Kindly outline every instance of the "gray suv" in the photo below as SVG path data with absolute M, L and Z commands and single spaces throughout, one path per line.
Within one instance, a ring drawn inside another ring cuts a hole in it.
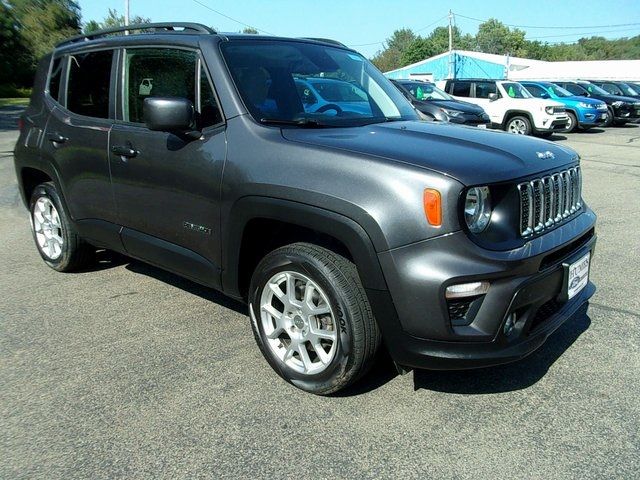
M 596 288 L 589 281 L 589 266 L 595 243 L 595 215 L 582 201 L 580 160 L 574 151 L 546 141 L 473 128 L 422 122 L 404 96 L 361 55 L 334 41 L 217 33 L 200 24 L 149 24 L 129 27 L 130 35 L 117 28 L 65 40 L 40 62 L 30 104 L 21 120 L 20 136 L 15 149 L 15 165 L 23 200 L 29 210 L 35 244 L 44 262 L 60 272 L 88 267 L 97 248 L 109 249 L 160 267 L 246 302 L 258 346 L 276 372 L 297 387 L 318 394 L 330 394 L 354 382 L 368 370 L 377 351 L 384 346 L 401 372 L 412 368 L 459 369 L 493 365 L 518 360 L 531 352 L 588 300 Z M 330 103 L 308 112 L 300 79 L 339 78 L 342 89 L 353 87 L 348 101 Z

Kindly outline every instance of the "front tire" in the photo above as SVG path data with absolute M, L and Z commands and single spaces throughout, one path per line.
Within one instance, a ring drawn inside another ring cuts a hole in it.
M 380 333 L 354 264 L 341 255 L 324 248 L 309 243 L 296 243 L 275 250 L 264 257 L 253 273 L 249 294 L 249 305 L 253 331 L 258 345 L 269 364 L 282 378 L 304 391 L 321 395 L 331 394 L 355 382 L 367 372 L 380 344 Z
M 574 131 L 577 128 L 578 124 L 577 119 L 575 114 L 571 112 L 567 112 L 568 120 L 566 128 L 562 131 L 565 133 L 570 133 Z
M 531 135 L 532 131 L 531 122 L 527 117 L 518 115 L 513 117 L 508 120 L 505 126 L 505 131 L 515 134 L 524 135 Z
M 56 270 L 62 272 L 73 271 L 87 266 L 91 257 L 91 250 L 89 245 L 80 237 L 75 229 L 55 187 L 52 182 L 46 182 L 35 187 L 30 200 L 30 217 L 34 241 L 40 255 L 47 265 Z
M 613 125 L 614 121 L 614 111 L 612 107 L 607 107 L 608 113 L 607 118 L 603 124 L 603 127 L 610 127 Z

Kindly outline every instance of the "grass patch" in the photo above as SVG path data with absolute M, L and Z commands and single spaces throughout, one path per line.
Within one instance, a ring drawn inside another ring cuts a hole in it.
M 13 106 L 27 106 L 29 102 L 29 98 L 0 98 L 0 107 Z

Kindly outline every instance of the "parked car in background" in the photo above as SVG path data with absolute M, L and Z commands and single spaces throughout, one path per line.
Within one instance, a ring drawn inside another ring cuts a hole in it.
M 341 115 L 352 113 L 370 115 L 371 109 L 367 95 L 361 88 L 348 82 L 337 79 L 311 76 L 313 77 L 305 77 L 295 78 L 296 87 L 306 113 L 333 113 L 336 115 Z
M 554 81 L 554 83 L 562 87 L 575 95 L 587 97 L 603 101 L 607 104 L 609 115 L 603 126 L 622 125 L 640 118 L 640 101 L 632 97 L 620 96 L 612 95 L 599 87 L 589 82 L 583 81 Z
M 582 96 L 575 96 L 570 92 L 557 85 L 549 82 L 535 81 L 519 81 L 534 97 L 544 99 L 551 99 L 562 103 L 565 107 L 568 117 L 568 121 L 565 132 L 571 132 L 578 128 L 585 130 L 606 123 L 608 116 L 608 112 L 606 103 L 602 101 Z
M 607 92 L 613 95 L 619 96 L 636 97 L 640 97 L 640 87 L 634 86 L 626 82 L 614 81 L 599 81 L 589 80 L 589 82 L 601 88 Z
M 422 114 L 433 120 L 481 127 L 484 128 L 491 122 L 487 113 L 479 106 L 472 103 L 460 101 L 454 98 L 438 88 L 434 84 L 426 82 L 414 80 L 391 80 L 392 82 Z
M 554 131 L 561 131 L 565 129 L 568 121 L 564 106 L 560 103 L 549 99 L 542 99 L 534 98 L 523 86 L 516 82 L 507 80 L 469 79 L 452 79 L 446 80 L 444 90 L 455 98 L 471 102 L 482 107 L 489 116 L 492 128 L 499 128 L 515 134 L 529 135 L 534 134 L 546 137 L 551 136 Z

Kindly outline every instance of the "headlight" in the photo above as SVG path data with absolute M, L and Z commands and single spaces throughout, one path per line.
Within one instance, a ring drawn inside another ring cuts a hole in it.
M 549 106 L 545 107 L 546 114 L 552 115 L 554 112 L 554 107 L 553 106 Z
M 576 105 L 581 108 L 593 108 L 594 106 L 584 102 L 580 102 Z
M 620 107 L 626 104 L 624 103 L 626 102 L 620 101 L 616 101 L 611 104 L 615 107 Z
M 465 221 L 469 229 L 472 233 L 480 233 L 485 230 L 488 224 L 491 216 L 491 203 L 489 187 L 474 187 L 469 190 L 466 195 L 464 210 Z
M 447 115 L 451 117 L 458 117 L 462 112 L 455 110 L 453 110 L 441 108 L 441 111 Z

